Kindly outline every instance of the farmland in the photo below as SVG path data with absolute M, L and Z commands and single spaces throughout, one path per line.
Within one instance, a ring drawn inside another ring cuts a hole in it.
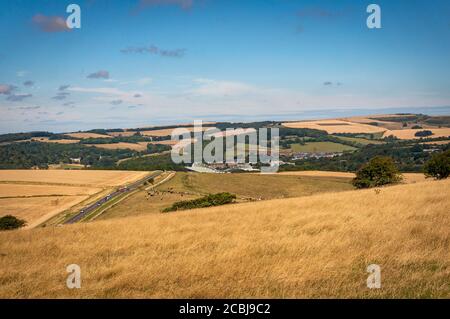
M 96 187 L 113 186 L 117 186 L 133 182 L 142 178 L 148 174 L 147 172 L 119 171 L 93 171 L 59 170 L 0 170 L 0 182 L 15 182 L 22 183 L 45 184 L 52 184 L 87 185 Z
M 96 138 L 110 138 L 110 136 L 109 135 L 93 133 L 85 132 L 80 132 L 78 133 L 71 133 L 65 134 L 68 136 L 79 139 Z
M 109 192 L 115 187 L 131 183 L 142 178 L 148 174 L 147 172 L 96 171 L 70 170 L 0 170 L 0 216 L 11 215 L 27 220 L 28 228 L 32 228 L 61 213 L 79 204 L 84 203 L 104 192 Z
M 386 129 L 371 125 L 340 120 L 321 120 L 319 121 L 311 121 L 293 122 L 283 123 L 283 126 L 290 128 L 303 128 L 312 129 L 323 130 L 330 134 L 341 133 L 368 133 L 368 134 L 384 132 Z
M 398 138 L 401 139 L 419 139 L 420 137 L 415 136 L 416 133 L 421 131 L 423 130 L 411 129 L 405 129 L 401 130 L 390 130 L 385 132 L 383 137 L 393 136 Z M 436 138 L 441 137 L 449 137 L 450 135 L 450 128 L 428 128 L 425 130 L 429 130 L 434 134 L 430 137 Z
M 101 144 L 85 144 L 88 146 L 94 146 L 100 148 L 113 150 L 116 149 L 129 149 L 137 151 L 145 151 L 147 148 L 147 142 L 133 143 L 119 142 L 121 143 Z M 160 144 L 162 143 L 157 143 Z
M 200 298 L 204 297 L 219 298 L 290 298 L 327 297 L 350 298 L 450 298 L 450 261 L 448 255 L 450 217 L 449 180 L 439 182 L 431 181 L 385 188 L 379 193 L 369 190 L 321 194 L 306 197 L 254 202 L 168 214 L 157 214 L 92 222 L 87 224 L 0 233 L 0 251 L 5 258 L 0 258 L 0 298 L 89 298 Z M 75 263 L 82 266 L 83 288 L 70 290 L 65 287 L 67 265 Z M 382 289 L 366 289 L 367 266 L 373 263 L 380 264 L 382 271 Z

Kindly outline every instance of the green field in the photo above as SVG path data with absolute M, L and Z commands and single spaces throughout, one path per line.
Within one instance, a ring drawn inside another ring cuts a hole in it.
M 383 141 L 375 140 L 370 140 L 365 138 L 353 137 L 335 136 L 338 138 L 344 141 L 352 142 L 357 143 L 361 145 L 378 144 L 384 144 L 384 142 Z
M 172 179 L 156 188 L 157 192 L 150 197 L 145 191 L 140 191 L 126 199 L 100 216 L 99 219 L 104 219 L 152 213 L 160 213 L 162 209 L 170 206 L 176 201 L 198 198 L 208 194 L 227 192 L 237 195 L 237 202 L 306 196 L 319 193 L 342 191 L 353 189 L 350 178 L 328 177 L 314 177 L 283 175 L 239 174 L 210 174 L 177 172 Z
M 353 151 L 357 149 L 357 148 L 350 146 L 332 142 L 312 142 L 308 143 L 304 144 L 306 145 L 296 144 L 292 144 L 291 146 L 291 150 L 295 152 L 336 152 Z

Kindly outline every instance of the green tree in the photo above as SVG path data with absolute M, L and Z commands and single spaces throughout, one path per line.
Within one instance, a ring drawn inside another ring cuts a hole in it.
M 433 155 L 431 159 L 427 162 L 426 162 L 424 166 L 424 171 L 427 177 L 433 177 L 437 179 L 444 179 L 449 177 L 450 173 L 450 150 Z
M 22 227 L 26 225 L 26 222 L 11 215 L 7 215 L 0 218 L 0 230 L 11 230 L 16 229 Z
M 360 189 L 365 188 L 377 187 L 381 186 L 400 182 L 402 180 L 402 176 L 399 172 L 392 158 L 388 157 L 380 156 L 372 158 L 369 162 L 359 169 L 352 183 L 355 187 Z

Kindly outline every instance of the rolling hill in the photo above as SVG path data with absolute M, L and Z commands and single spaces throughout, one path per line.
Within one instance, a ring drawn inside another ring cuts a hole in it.
M 450 298 L 450 196 L 450 180 L 439 181 L 428 181 L 373 190 L 350 191 L 315 195 L 307 197 L 254 202 L 171 214 L 156 214 L 57 227 L 15 231 L 0 233 L 0 297 L 56 297 L 61 298 L 112 297 L 168 297 L 172 298 L 223 297 L 271 297 L 278 298 L 301 297 L 377 298 L 382 297 L 431 297 Z M 69 290 L 66 286 L 66 266 L 74 263 L 80 265 L 82 273 L 82 289 Z M 380 265 L 382 273 L 382 288 L 370 290 L 366 286 L 367 266 L 374 263 Z

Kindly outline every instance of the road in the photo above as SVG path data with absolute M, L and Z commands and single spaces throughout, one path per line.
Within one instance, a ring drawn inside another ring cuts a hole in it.
M 72 224 L 77 222 L 84 218 L 107 202 L 109 202 L 117 197 L 135 190 L 149 180 L 158 176 L 163 173 L 158 171 L 150 175 L 127 186 L 122 187 L 110 194 L 100 199 L 88 206 L 79 211 L 79 213 L 75 215 L 63 223 L 66 224 Z

